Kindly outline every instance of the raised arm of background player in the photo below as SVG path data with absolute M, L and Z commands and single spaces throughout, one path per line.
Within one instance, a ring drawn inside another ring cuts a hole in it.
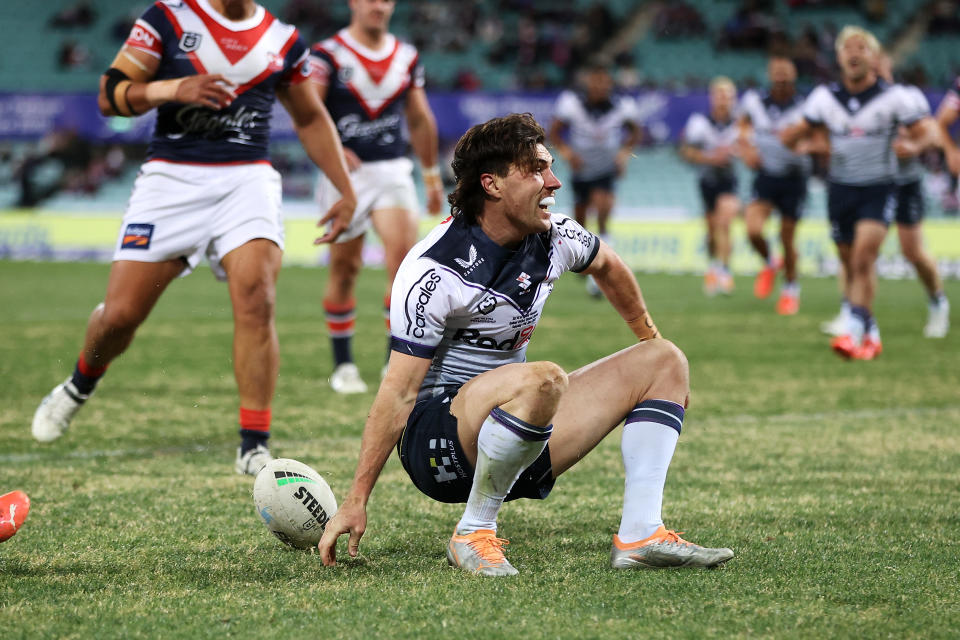
M 101 76 L 98 97 L 98 105 L 103 116 L 136 116 L 167 102 L 194 104 L 216 110 L 228 107 L 236 97 L 230 82 L 221 74 L 203 74 L 165 80 L 154 80 L 161 59 L 125 45 L 119 52 L 106 73 Z M 318 167 L 327 174 L 343 195 L 341 200 L 334 204 L 317 225 L 324 226 L 329 222 L 331 230 L 315 242 L 331 242 L 344 230 L 351 220 L 357 201 L 347 174 L 342 146 L 331 119 L 324 106 L 315 97 L 307 82 L 278 90 L 278 96 L 290 114 L 305 150 Z
M 948 91 L 938 108 L 935 117 L 940 129 L 939 136 L 939 141 L 944 153 L 947 166 L 951 174 L 955 176 L 960 175 L 960 150 L 950 134 L 949 129 L 957 120 L 960 115 L 960 101 Z
M 351 557 L 357 557 L 359 542 L 365 531 L 367 522 L 366 506 L 382 469 L 400 438 L 430 364 L 432 360 L 392 351 L 387 371 L 375 398 L 363 431 L 359 458 L 351 488 L 337 512 L 327 524 L 318 546 L 321 561 L 328 566 L 336 564 L 336 542 L 342 534 L 349 533 L 348 552 Z M 632 272 L 618 255 L 607 245 L 601 241 L 600 249 L 585 273 L 593 276 L 609 301 L 620 314 L 639 341 L 661 337 L 648 312 L 639 286 Z
M 920 155 L 926 150 L 936 148 L 943 148 L 944 144 L 942 138 L 941 127 L 933 117 L 927 116 L 917 122 L 917 135 L 911 135 L 906 127 L 900 127 L 898 134 L 891 146 L 898 158 L 904 160 L 914 158 Z

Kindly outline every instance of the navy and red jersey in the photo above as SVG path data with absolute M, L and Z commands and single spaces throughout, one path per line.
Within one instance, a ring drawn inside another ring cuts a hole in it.
M 313 76 L 315 81 L 326 86 L 325 104 L 337 127 L 343 145 L 353 151 L 363 161 L 385 160 L 405 156 L 410 145 L 405 137 L 402 120 L 406 94 L 411 87 L 422 88 L 424 84 L 424 74 L 416 48 L 387 33 L 385 45 L 378 51 L 373 51 L 359 43 L 344 29 L 332 37 L 313 46 Z
M 212 8 L 207 0 L 160 0 L 144 12 L 134 26 L 125 44 L 161 60 L 154 79 L 161 80 L 200 74 L 222 74 L 236 86 L 237 99 L 226 109 L 216 110 L 200 106 L 171 102 L 158 106 L 156 128 L 148 150 L 148 159 L 201 164 L 229 164 L 267 161 L 271 113 L 278 87 L 308 80 L 310 76 L 309 50 L 295 27 L 281 22 L 258 4 L 253 17 L 242 21 L 230 21 Z

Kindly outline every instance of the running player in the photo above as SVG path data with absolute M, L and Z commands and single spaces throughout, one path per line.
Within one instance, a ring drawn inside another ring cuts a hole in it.
M 778 269 L 783 265 L 785 279 L 776 308 L 780 315 L 792 315 L 798 312 L 800 287 L 797 281 L 797 253 L 794 240 L 797 223 L 802 215 L 807 192 L 807 180 L 811 170 L 811 159 L 805 154 L 796 153 L 784 147 L 779 138 L 779 131 L 801 120 L 803 99 L 795 90 L 796 68 L 789 58 L 776 56 L 770 59 L 767 69 L 770 87 L 765 93 L 749 89 L 741 99 L 741 120 L 744 142 L 742 149 L 744 163 L 757 171 L 753 186 L 754 198 L 746 207 L 745 214 L 748 237 L 753 247 L 765 263 L 755 280 L 754 291 L 757 298 L 767 298 L 772 291 Z M 780 213 L 780 236 L 783 249 L 782 262 L 774 257 L 763 234 L 764 224 L 775 207 Z
M 61 437 L 112 361 L 124 351 L 168 284 L 175 278 L 190 273 L 206 254 L 215 275 L 228 283 L 234 315 L 234 370 L 240 398 L 239 420 L 242 443 L 237 453 L 236 471 L 253 475 L 271 458 L 267 447 L 278 364 L 278 342 L 274 322 L 275 285 L 284 245 L 280 177 L 268 161 L 269 121 L 276 96 L 289 112 L 308 155 L 343 191 L 344 197 L 332 203 L 320 223 L 332 223 L 329 231 L 316 242 L 331 242 L 349 223 L 356 200 L 349 181 L 343 152 L 332 121 L 310 85 L 309 51 L 294 27 L 282 23 L 252 0 L 163 0 L 146 9 L 100 83 L 99 106 L 104 115 L 134 116 L 157 108 L 157 127 L 125 213 L 103 304 L 94 309 L 87 326 L 85 341 L 72 376 L 46 396 L 34 415 L 32 430 L 35 439 L 46 443 Z
M 728 78 L 718 77 L 711 82 L 709 92 L 710 114 L 692 113 L 685 126 L 680 152 L 684 159 L 699 166 L 699 186 L 704 206 L 707 231 L 707 250 L 710 261 L 705 277 L 704 290 L 707 295 L 732 293 L 734 281 L 729 269 L 732 246 L 730 227 L 740 209 L 733 163 L 739 136 L 739 125 L 734 116 L 737 95 L 735 85 Z
M 709 549 L 687 542 L 663 526 L 660 513 L 665 477 L 680 431 L 689 394 L 687 361 L 679 349 L 659 336 L 632 272 L 610 247 L 571 219 L 548 211 L 561 184 L 553 173 L 543 130 L 529 114 L 515 114 L 472 127 L 459 141 L 452 162 L 458 185 L 449 198 L 454 214 L 414 247 L 402 264 L 396 280 L 391 311 L 393 347 L 388 369 L 367 420 L 352 488 L 318 544 L 324 564 L 334 564 L 336 539 L 349 532 L 349 554 L 354 557 L 366 526 L 366 503 L 393 447 L 418 490 L 437 501 L 467 503 L 447 547 L 447 562 L 468 572 L 496 576 L 517 574 L 502 552 L 505 541 L 497 536 L 497 517 L 503 502 L 518 498 L 545 499 L 558 478 L 626 419 L 621 447 L 626 472 L 623 517 L 612 547 L 612 567 L 715 566 L 734 556 L 730 549 Z M 525 362 L 525 352 L 556 279 L 567 270 L 593 274 L 603 292 L 637 337 L 638 343 L 569 374 L 552 362 Z
M 903 87 L 889 85 L 877 76 L 876 63 L 880 48 L 875 36 L 860 27 L 846 26 L 838 35 L 835 46 L 842 77 L 841 83 L 818 86 L 804 103 L 804 120 L 782 132 L 781 139 L 790 149 L 817 131 L 827 131 L 830 139 L 830 159 L 828 205 L 832 234 L 843 264 L 850 309 L 845 332 L 831 341 L 831 348 L 842 357 L 872 360 L 883 351 L 878 328 L 871 310 L 875 293 L 875 262 L 895 211 L 893 184 L 896 161 L 892 145 L 900 127 L 905 127 L 905 139 L 920 141 L 927 136 L 923 116 Z
M 400 41 L 387 31 L 395 5 L 395 0 L 350 0 L 351 23 L 333 37 L 314 46 L 315 85 L 337 125 L 346 152 L 351 181 L 360 200 L 352 224 L 330 248 L 329 276 L 323 302 L 335 366 L 329 382 L 336 393 L 364 393 L 367 389 L 352 356 L 356 304 L 354 294 L 357 276 L 362 266 L 362 252 L 366 231 L 372 226 L 383 244 L 387 280 L 384 299 L 384 314 L 389 328 L 390 291 L 398 266 L 417 239 L 418 204 L 412 176 L 413 163 L 407 156 L 410 145 L 420 160 L 427 193 L 428 212 L 438 214 L 443 204 L 442 182 L 437 163 L 437 127 L 424 90 L 424 73 L 414 46 Z M 326 176 L 320 176 L 316 194 L 322 209 L 339 199 L 340 192 Z M 409 143 L 404 134 L 404 119 L 409 133 Z
M 575 221 L 586 228 L 588 211 L 596 211 L 598 233 L 601 238 L 608 242 L 608 220 L 615 201 L 615 180 L 624 174 L 634 147 L 640 142 L 641 133 L 639 115 L 634 98 L 613 94 L 614 82 L 608 69 L 603 64 L 595 64 L 584 71 L 584 93 L 568 90 L 561 93 L 556 104 L 553 122 L 550 129 L 550 140 L 557 152 L 571 166 Z M 590 294 L 599 297 L 600 293 L 592 278 L 588 278 L 587 287 Z M 568 131 L 569 143 L 563 138 Z

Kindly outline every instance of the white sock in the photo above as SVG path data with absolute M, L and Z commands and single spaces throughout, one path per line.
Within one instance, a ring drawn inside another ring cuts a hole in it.
M 680 405 L 666 400 L 647 400 L 639 404 L 628 416 L 624 426 L 621 447 L 625 471 L 625 484 L 623 510 L 618 536 L 622 542 L 629 543 L 647 538 L 663 525 L 661 513 L 663 490 L 668 469 L 681 429 L 684 411 Z
M 479 433 L 477 460 L 473 482 L 464 513 L 456 528 L 457 533 L 461 535 L 483 529 L 497 530 L 496 518 L 505 498 L 522 472 L 540 456 L 546 446 L 553 426 L 541 427 L 529 424 L 495 407 L 484 422 Z
M 783 285 L 781 290 L 782 294 L 787 296 L 794 297 L 799 296 L 800 290 L 800 285 L 796 282 L 788 282 Z

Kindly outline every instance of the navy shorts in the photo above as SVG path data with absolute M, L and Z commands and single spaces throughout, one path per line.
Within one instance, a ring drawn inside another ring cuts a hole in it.
M 769 202 L 779 211 L 781 215 L 798 221 L 802 216 L 807 193 L 807 177 L 802 174 L 789 174 L 782 176 L 777 176 L 758 171 L 753 186 L 753 199 Z
M 610 192 L 614 191 L 615 174 L 611 173 L 599 177 L 587 180 L 580 180 L 574 177 L 572 184 L 574 194 L 575 204 L 588 204 L 592 191 L 599 190 Z
M 909 183 L 895 186 L 896 202 L 895 222 L 900 225 L 915 225 L 922 222 L 925 211 L 925 203 L 921 180 Z
M 456 395 L 458 390 L 453 388 L 440 395 L 417 403 L 410 415 L 398 446 L 401 463 L 416 487 L 427 496 L 440 502 L 451 503 L 463 503 L 467 501 L 471 489 L 474 470 L 468 461 L 459 441 L 457 430 L 457 419 L 449 413 L 451 399 Z M 537 459 L 523 471 L 506 498 L 507 502 L 520 498 L 543 499 L 548 496 L 554 484 L 548 445 Z
M 830 182 L 828 189 L 828 208 L 832 239 L 838 244 L 852 244 L 854 237 L 856 224 L 861 220 L 874 220 L 888 226 L 893 220 L 896 203 L 893 185 L 889 183 L 885 184 L 858 186 L 837 184 Z
M 718 198 L 722 195 L 727 194 L 736 195 L 737 191 L 737 187 L 736 178 L 731 175 L 728 177 L 724 177 L 717 179 L 700 179 L 699 184 L 702 199 L 706 213 L 710 213 L 715 209 Z

